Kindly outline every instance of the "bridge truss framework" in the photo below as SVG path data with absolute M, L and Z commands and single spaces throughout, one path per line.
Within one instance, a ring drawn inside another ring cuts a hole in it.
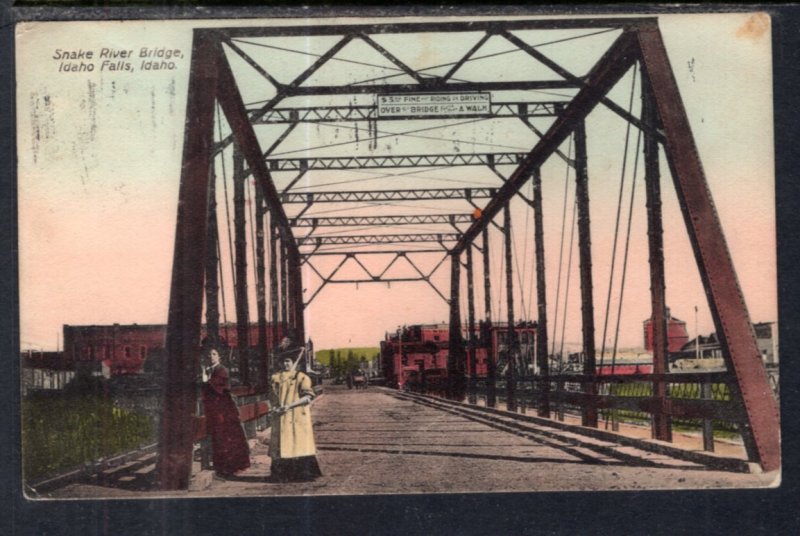
M 257 265 L 259 292 L 281 285 L 280 300 L 271 292 L 272 319 L 279 319 L 299 341 L 305 338 L 303 311 L 308 303 L 303 300 L 301 267 L 307 265 L 326 283 L 387 282 L 386 269 L 360 280 L 336 280 L 333 274 L 323 275 L 310 261 L 316 256 L 342 254 L 343 262 L 374 253 L 391 253 L 395 259 L 436 252 L 451 263 L 449 296 L 433 287 L 450 305 L 449 397 L 462 400 L 476 371 L 465 371 L 465 352 L 474 352 L 473 336 L 467 346 L 462 339 L 460 294 L 461 270 L 466 269 L 468 333 L 475 333 L 473 250 L 484 253 L 484 286 L 488 297 L 488 229 L 491 224 L 504 232 L 508 325 L 514 325 L 509 202 L 529 180 L 533 182 L 533 199 L 524 199 L 534 211 L 538 317 L 537 341 L 542 390 L 538 404 L 539 415 L 550 416 L 540 167 L 554 155 L 570 163 L 576 175 L 584 364 L 582 379 L 583 425 L 597 427 L 599 399 L 596 378 L 585 119 L 593 109 L 602 105 L 642 131 L 644 144 L 654 354 L 653 437 L 669 441 L 671 434 L 670 416 L 680 404 L 668 398 L 667 325 L 658 158 L 661 151 L 666 157 L 725 360 L 749 458 L 768 470 L 780 467 L 778 408 L 770 389 L 735 272 L 656 20 L 652 18 L 569 19 L 212 28 L 195 29 L 194 34 L 168 323 L 166 376 L 158 472 L 162 489 L 186 489 L 189 479 L 196 398 L 195 382 L 204 300 L 212 306 L 215 275 L 214 243 L 213 158 L 234 144 L 234 181 L 253 175 L 257 185 L 258 259 L 269 245 L 271 266 Z M 520 101 L 493 104 L 486 116 L 517 118 L 540 138 L 528 153 L 501 153 L 288 159 L 269 156 L 299 122 L 414 120 L 414 116 L 378 117 L 373 106 L 279 108 L 284 99 L 297 96 L 436 93 L 559 88 L 576 92 L 569 100 L 533 104 Z M 290 190 L 308 170 L 440 166 L 515 166 L 498 188 L 468 188 L 297 193 Z M 417 34 L 480 31 L 482 38 L 443 75 L 435 76 L 411 67 L 374 39 L 381 34 Z M 574 75 L 519 37 L 518 32 L 541 29 L 617 29 L 620 35 L 585 76 Z M 559 80 L 455 82 L 454 74 L 491 37 L 501 37 L 558 74 Z M 339 39 L 309 67 L 288 83 L 281 82 L 244 51 L 236 40 L 293 36 L 325 36 Z M 338 86 L 307 83 L 339 51 L 356 40 L 371 47 L 414 82 Z M 322 202 L 349 203 L 366 200 L 462 199 L 476 211 L 442 216 L 403 214 L 375 217 L 303 217 L 309 207 Z M 434 221 L 450 228 L 439 233 L 314 236 L 317 226 L 399 225 Z M 275 95 L 257 107 L 245 105 L 226 50 L 254 68 L 274 89 Z M 637 63 L 642 67 L 642 117 L 635 117 L 609 99 L 607 93 Z M 261 146 L 254 128 L 267 124 L 285 124 L 288 130 L 268 149 Z M 218 104 L 232 133 L 220 141 L 214 142 L 215 108 Z M 322 246 L 329 245 L 392 244 L 396 249 L 327 251 Z M 298 174 L 282 192 L 277 189 L 272 173 L 289 171 Z M 515 370 L 512 363 L 506 378 L 508 409 L 514 406 Z M 259 297 L 259 339 L 264 344 L 266 302 Z M 529 121 L 534 115 L 554 118 L 544 132 Z M 574 135 L 575 157 L 562 154 L 558 147 Z M 246 271 L 242 249 L 237 235 L 237 273 Z M 283 204 L 305 204 L 299 213 L 289 218 Z M 430 275 L 412 263 L 419 276 L 394 281 L 430 280 Z M 438 245 L 423 250 L 399 245 L 425 242 Z M 237 307 L 237 320 L 247 326 L 247 314 Z M 266 347 L 259 358 L 267 363 Z

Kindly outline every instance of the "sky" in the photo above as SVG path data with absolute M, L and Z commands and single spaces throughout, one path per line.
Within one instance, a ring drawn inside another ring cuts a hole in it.
M 17 27 L 17 89 L 21 348 L 56 349 L 63 324 L 166 323 L 193 27 L 230 26 L 230 21 L 29 22 Z M 659 23 L 752 320 L 777 321 L 771 61 L 769 18 L 761 14 L 661 15 Z M 630 136 L 621 209 L 623 225 L 615 257 L 612 253 L 626 130 L 624 121 L 600 107 L 587 120 L 597 340 L 611 341 L 619 310 L 621 346 L 641 346 L 641 322 L 649 316 L 646 234 L 642 183 L 637 183 L 624 295 L 620 290 L 624 235 L 635 157 L 636 130 Z M 447 129 L 433 129 L 430 121 L 406 123 L 379 122 L 377 137 L 352 124 L 300 126 L 276 149 L 274 157 L 436 152 L 528 152 L 537 139 L 524 125 L 499 122 L 450 122 Z M 330 284 L 317 293 L 306 310 L 307 333 L 318 347 L 375 346 L 385 333 L 405 324 L 448 321 L 448 305 L 426 283 L 384 284 Z M 557 157 L 542 167 L 548 284 L 548 315 L 555 338 L 573 346 L 580 341 L 580 311 L 576 253 L 567 279 L 569 232 L 561 233 L 562 221 L 570 222 L 563 197 L 574 194 L 574 178 Z M 687 321 L 690 335 L 714 331 L 666 165 L 662 158 L 667 298 L 673 315 Z M 304 192 L 342 189 L 445 188 L 463 180 L 475 185 L 498 186 L 502 179 L 477 168 L 308 173 L 293 189 Z M 298 38 L 239 44 L 280 79 L 291 79 L 333 40 Z M 517 198 L 512 204 L 517 288 L 514 300 L 516 316 L 535 320 L 530 210 Z M 382 44 L 416 67 L 443 65 L 467 51 L 479 35 L 409 40 L 384 35 Z M 576 73 L 584 73 L 614 39 L 613 33 L 547 45 L 577 32 L 542 36 L 520 31 L 521 36 Z M 512 47 L 494 38 L 481 51 L 491 57 L 468 63 L 458 76 L 468 79 L 542 76 L 546 72 L 528 58 L 502 53 Z M 319 81 L 345 82 L 347 76 L 362 80 L 393 73 L 364 44 L 354 44 L 338 57 L 347 60 L 318 73 Z M 502 239 L 495 229 L 490 236 L 493 282 L 493 316 L 504 319 Z M 271 89 L 238 59 L 228 56 L 247 103 L 269 99 Z M 366 205 L 350 212 L 359 215 L 470 211 L 466 206 L 439 202 L 406 207 Z M 639 87 L 631 72 L 611 91 L 611 99 L 638 114 L 638 98 L 629 101 L 632 87 Z M 171 69 L 143 70 L 144 54 L 175 51 Z M 449 263 L 445 261 L 430 279 L 445 296 L 449 293 Z M 316 292 L 320 279 L 307 267 L 303 272 L 306 301 Z M 423 271 L 432 270 L 442 258 L 418 253 L 413 260 Z M 263 148 L 281 134 L 278 127 L 257 127 Z M 102 68 L 102 49 L 117 62 L 130 62 L 132 70 Z M 305 215 L 341 214 L 342 206 L 316 204 Z M 314 258 L 311 263 L 324 274 L 338 263 L 339 258 Z M 231 172 L 229 151 L 215 163 L 218 177 Z M 314 24 L 312 20 L 250 21 L 246 24 Z M 363 261 L 378 272 L 391 258 L 382 256 Z M 95 63 L 92 72 L 68 72 L 65 65 Z M 279 190 L 293 180 L 290 173 L 273 174 Z M 340 273 L 344 278 L 361 272 L 349 264 Z M 320 229 L 319 234 L 344 234 L 340 229 Z M 612 292 L 608 293 L 612 260 L 615 267 Z M 84 57 L 73 60 L 62 57 L 70 52 Z M 476 303 L 483 304 L 482 290 L 477 288 Z M 297 97 L 285 105 L 304 105 Z M 286 207 L 290 217 L 301 208 Z M 419 226 L 406 232 L 432 231 Z M 509 175 L 513 166 L 499 169 Z

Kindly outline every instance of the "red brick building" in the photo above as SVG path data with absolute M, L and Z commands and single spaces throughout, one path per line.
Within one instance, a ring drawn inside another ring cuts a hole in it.
M 63 326 L 64 353 L 65 363 L 88 366 L 101 370 L 107 375 L 114 376 L 140 374 L 149 356 L 159 354 L 163 356 L 165 349 L 166 325 L 128 325 L 112 324 L 114 325 Z M 233 348 L 239 347 L 236 324 L 220 325 L 220 336 L 223 345 Z M 248 347 L 256 346 L 258 339 L 258 324 L 249 325 Z M 276 344 L 272 339 L 272 327 L 268 325 L 267 332 L 267 348 L 273 348 Z M 202 326 L 201 339 L 205 338 L 206 334 L 205 326 Z M 283 329 L 279 328 L 278 340 L 283 336 Z
M 689 340 L 686 322 L 671 316 L 669 308 L 667 308 L 668 353 L 673 354 L 679 352 Z M 646 350 L 652 352 L 653 348 L 653 324 L 652 319 L 644 320 L 644 344 Z
M 426 371 L 438 370 L 443 371 L 447 369 L 449 350 L 449 324 L 421 324 L 406 326 L 396 333 L 387 333 L 381 344 L 381 364 L 387 384 L 395 387 L 402 388 L 411 375 L 422 374 Z M 496 322 L 491 327 L 488 334 L 489 338 L 486 343 L 487 347 L 476 347 L 476 374 L 480 377 L 486 377 L 488 371 L 489 359 L 503 367 L 505 364 L 508 341 L 508 323 Z M 522 322 L 516 326 L 519 354 L 518 374 L 525 376 L 536 372 L 535 355 L 535 340 L 537 326 L 535 322 Z M 462 336 L 464 343 L 467 375 L 471 369 L 470 355 L 467 349 L 467 329 L 462 326 Z

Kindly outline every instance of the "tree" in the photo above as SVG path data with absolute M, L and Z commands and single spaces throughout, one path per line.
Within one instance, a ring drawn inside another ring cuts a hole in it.
M 358 361 L 352 349 L 349 349 L 347 354 L 346 369 L 346 373 L 350 373 L 358 368 Z

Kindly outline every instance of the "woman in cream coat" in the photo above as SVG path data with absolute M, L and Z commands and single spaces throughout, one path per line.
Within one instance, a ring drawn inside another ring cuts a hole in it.
M 314 480 L 322 474 L 317 461 L 310 408 L 310 404 L 315 396 L 311 380 L 307 375 L 294 369 L 292 357 L 283 357 L 280 363 L 282 370 L 271 377 L 271 436 L 269 452 L 272 461 L 271 468 L 271 479 L 275 481 L 299 481 Z

